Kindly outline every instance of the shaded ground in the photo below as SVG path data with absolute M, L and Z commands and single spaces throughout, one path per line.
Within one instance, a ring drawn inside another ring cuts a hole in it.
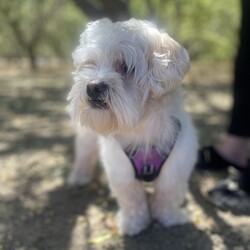
M 221 211 L 210 204 L 206 196 L 206 190 L 213 185 L 219 175 L 199 175 L 195 173 L 192 177 L 187 206 L 191 216 L 191 223 L 183 226 L 174 227 L 166 230 L 158 224 L 154 224 L 139 236 L 132 238 L 118 236 L 114 226 L 114 216 L 117 209 L 115 201 L 110 197 L 104 178 L 96 181 L 86 187 L 79 188 L 68 188 L 65 184 L 65 179 L 70 168 L 73 156 L 73 132 L 65 112 L 66 103 L 65 99 L 71 85 L 71 77 L 67 68 L 34 74 L 30 74 L 25 71 L 10 70 L 6 69 L 0 71 L 0 246 L 0 250 L 26 249 L 31 250 L 77 250 L 118 249 L 135 250 L 192 249 L 196 250 L 223 249 L 233 249 L 237 250 L 250 249 L 250 217 L 245 215 L 235 215 L 228 211 Z M 186 80 L 187 96 L 186 107 L 192 114 L 202 144 L 208 144 L 216 140 L 225 127 L 227 111 L 231 103 L 229 85 L 231 77 L 230 68 L 224 65 L 197 65 L 192 67 Z

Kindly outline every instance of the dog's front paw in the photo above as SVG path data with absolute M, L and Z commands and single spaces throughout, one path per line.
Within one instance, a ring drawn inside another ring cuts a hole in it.
M 117 216 L 118 231 L 120 235 L 126 235 L 133 236 L 138 234 L 149 226 L 151 220 L 148 214 L 137 213 L 137 212 L 127 214 L 120 210 Z
M 82 186 L 88 184 L 91 180 L 92 178 L 89 176 L 81 174 L 77 171 L 73 170 L 72 171 L 69 175 L 67 179 L 67 184 L 70 186 Z
M 155 211 L 154 214 L 154 218 L 160 222 L 164 227 L 170 227 L 176 225 L 181 225 L 189 222 L 189 218 L 188 213 L 183 209 L 179 208 L 174 210 L 168 211 Z

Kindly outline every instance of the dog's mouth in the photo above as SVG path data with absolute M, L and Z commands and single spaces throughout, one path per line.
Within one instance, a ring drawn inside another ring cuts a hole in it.
M 100 99 L 96 99 L 88 98 L 88 102 L 92 108 L 101 109 L 108 109 L 108 105 L 104 100 Z

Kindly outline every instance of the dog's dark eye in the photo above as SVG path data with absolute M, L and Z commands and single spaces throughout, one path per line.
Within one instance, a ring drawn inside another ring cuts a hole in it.
M 121 66 L 121 72 L 122 74 L 126 74 L 128 72 L 128 68 L 125 62 L 123 62 Z
M 128 67 L 125 61 L 121 61 L 123 62 L 119 64 L 118 70 L 121 75 L 126 75 L 128 72 Z
M 115 64 L 115 68 L 118 73 L 122 75 L 126 75 L 128 72 L 128 66 L 127 66 L 125 61 L 121 61 L 123 62 L 118 62 Z
M 121 62 L 123 63 L 116 63 L 115 66 L 116 71 L 120 74 L 124 76 L 128 74 L 131 75 L 129 74 L 134 73 L 135 69 L 134 67 L 130 69 L 128 67 L 125 61 Z

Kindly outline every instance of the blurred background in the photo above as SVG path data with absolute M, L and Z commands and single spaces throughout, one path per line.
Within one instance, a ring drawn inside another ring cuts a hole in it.
M 78 42 L 78 38 L 84 27 L 87 21 L 104 17 L 108 17 L 114 21 L 126 19 L 132 17 L 154 21 L 159 26 L 163 28 L 172 36 L 186 47 L 190 54 L 192 60 L 228 61 L 234 56 L 237 42 L 237 37 L 236 33 L 239 25 L 239 2 L 236 0 L 221 1 L 205 0 L 192 0 L 188 1 L 182 0 L 147 0 L 143 1 L 137 0 L 27 0 L 1 0 L 0 7 L 0 51 L 1 61 L 16 62 L 21 59 L 27 59 L 32 69 L 36 69 L 39 65 L 50 59 L 57 59 L 61 62 L 70 60 L 70 56 L 72 51 Z
M 233 74 L 233 60 L 237 50 L 240 15 L 239 0 L 233 0 L 109 0 L 0 0 L 0 250 L 163 250 L 167 249 L 180 250 L 241 250 L 250 249 L 250 217 L 223 211 L 211 205 L 207 196 L 207 191 L 219 179 L 227 173 L 202 176 L 194 172 L 190 182 L 190 191 L 187 196 L 186 206 L 190 214 L 191 222 L 182 226 L 165 229 L 158 223 L 153 223 L 149 229 L 134 238 L 118 236 L 115 224 L 115 216 L 118 208 L 116 202 L 111 196 L 103 172 L 99 171 L 94 181 L 85 187 L 68 187 L 66 181 L 74 156 L 74 132 L 66 112 L 67 103 L 66 98 L 72 84 L 72 67 L 71 53 L 78 44 L 79 37 L 88 21 L 107 16 L 114 21 L 127 19 L 131 17 L 150 20 L 166 31 L 186 48 L 191 58 L 191 67 L 184 80 L 184 86 L 186 99 L 185 106 L 191 115 L 195 124 L 200 144 L 205 145 L 214 144 L 227 128 L 228 111 L 231 105 L 231 85 Z

